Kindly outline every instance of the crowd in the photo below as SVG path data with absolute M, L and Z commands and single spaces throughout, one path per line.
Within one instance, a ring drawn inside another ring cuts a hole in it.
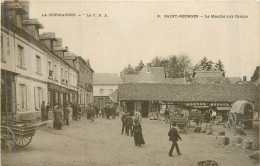
M 82 115 L 88 118 L 86 119 L 90 119 L 90 122 L 94 122 L 95 118 L 105 118 L 110 119 L 111 116 L 114 120 L 117 114 L 117 105 L 115 104 L 111 105 L 107 104 L 106 106 L 102 107 L 98 107 L 97 105 L 89 103 L 88 106 L 83 106 L 79 104 L 75 103 L 71 103 L 69 102 L 64 105 L 65 106 L 54 105 L 53 111 L 51 108 L 48 102 L 46 106 L 44 100 L 41 105 L 41 117 L 42 121 L 46 121 L 50 118 L 48 116 L 50 111 L 54 112 L 53 113 L 53 128 L 60 130 L 62 127 L 62 125 L 69 125 L 70 119 L 71 116 L 73 118 L 71 119 L 76 121 L 81 120 Z

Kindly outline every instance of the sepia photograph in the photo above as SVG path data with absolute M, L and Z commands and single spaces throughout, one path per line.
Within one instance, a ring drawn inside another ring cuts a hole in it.
M 177 166 L 259 166 L 260 66 L 260 1 L 144 1 L 62 0 L 1 0 L 1 7 L 1 133 L 0 165 L 5 166 Z

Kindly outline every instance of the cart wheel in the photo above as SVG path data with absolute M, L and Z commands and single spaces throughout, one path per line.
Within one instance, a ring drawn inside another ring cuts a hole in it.
M 14 134 L 10 128 L 3 126 L 1 126 L 1 151 L 8 152 L 12 151 L 13 147 L 14 147 L 15 139 Z
M 228 118 L 229 125 L 230 127 L 235 128 L 237 124 L 236 115 L 234 112 L 230 112 L 229 115 L 229 120 Z
M 24 147 L 28 145 L 31 141 L 32 140 L 32 136 L 30 137 L 17 137 L 16 140 L 16 145 L 20 147 Z

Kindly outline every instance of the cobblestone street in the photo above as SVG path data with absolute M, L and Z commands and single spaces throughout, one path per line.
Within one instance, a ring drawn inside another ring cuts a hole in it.
M 79 121 L 72 121 L 70 126 L 63 126 L 62 130 L 57 130 L 47 127 L 43 127 L 37 130 L 36 134 L 33 138 L 32 142 L 27 147 L 20 149 L 16 149 L 16 152 L 2 154 L 2 166 L 16 166 L 20 165 L 27 166 L 36 166 L 46 165 L 50 166 L 69 165 L 73 166 L 90 165 L 112 165 L 134 166 L 138 165 L 142 166 L 159 165 L 172 165 L 189 166 L 199 161 L 206 160 L 215 160 L 221 165 L 240 166 L 253 166 L 258 165 L 247 157 L 251 151 L 229 146 L 224 147 L 217 145 L 216 132 L 212 135 L 207 135 L 203 133 L 195 133 L 189 130 L 188 134 L 180 133 L 183 141 L 179 141 L 180 149 L 183 155 L 177 157 L 175 149 L 173 158 L 168 158 L 168 152 L 171 144 L 168 140 L 168 135 L 169 126 L 163 122 L 144 119 L 142 124 L 144 137 L 146 144 L 142 147 L 135 147 L 133 137 L 129 137 L 120 134 L 121 126 L 121 122 L 119 118 L 113 120 L 101 119 L 97 119 L 95 123 L 92 123 L 84 117 Z

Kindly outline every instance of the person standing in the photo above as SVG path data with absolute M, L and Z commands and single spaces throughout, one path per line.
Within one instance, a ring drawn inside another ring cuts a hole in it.
M 69 122 L 69 115 L 70 113 L 69 106 L 70 108 L 69 104 L 66 104 L 64 110 L 63 108 L 64 114 L 64 124 L 69 126 L 70 125 Z
M 135 121 L 135 124 L 133 125 L 134 141 L 136 146 L 141 146 L 141 144 L 145 144 L 142 132 L 142 128 L 140 123 L 138 119 L 133 120 Z
M 121 118 L 122 124 L 122 129 L 121 134 L 122 136 L 125 130 L 125 120 L 127 116 L 128 115 L 123 112 L 123 114 Z
M 45 101 L 42 101 L 41 110 L 41 117 L 42 121 L 45 121 L 46 117 L 46 110 L 45 105 Z
M 48 113 L 51 109 L 51 106 L 50 108 L 49 103 L 47 103 L 45 110 L 46 108 L 46 114 L 45 117 L 47 121 L 48 119 Z
M 173 153 L 174 148 L 176 147 L 177 154 L 180 156 L 181 155 L 177 141 L 180 140 L 182 140 L 178 133 L 177 129 L 174 127 L 176 127 L 176 123 L 172 123 L 172 127 L 169 131 L 168 133 L 169 139 L 169 141 L 172 141 L 172 145 L 169 152 L 169 157 L 173 157 L 172 153 Z
M 91 105 L 90 108 L 90 113 L 89 114 L 91 122 L 94 122 L 95 118 L 95 111 L 93 105 Z
M 212 116 L 211 119 L 213 123 L 216 119 L 216 111 L 213 110 L 212 112 Z
M 82 113 L 80 104 L 78 104 L 77 107 L 77 120 L 80 120 L 81 119 L 81 115 Z
M 168 106 L 166 106 L 164 115 L 165 117 L 165 123 L 168 123 L 169 119 L 169 110 Z
M 127 136 L 129 136 L 129 129 L 130 131 L 131 136 L 133 136 L 133 128 L 132 130 L 133 125 L 133 121 L 132 116 L 128 115 L 127 116 L 125 120 L 125 127 Z
M 53 128 L 57 128 L 55 129 L 60 130 L 62 127 L 62 111 L 61 110 L 58 106 L 57 104 L 55 107 L 54 105 L 54 110 L 53 111 L 54 115 Z
M 210 119 L 210 114 L 208 110 L 206 110 L 205 115 L 205 122 L 208 123 L 209 123 Z

